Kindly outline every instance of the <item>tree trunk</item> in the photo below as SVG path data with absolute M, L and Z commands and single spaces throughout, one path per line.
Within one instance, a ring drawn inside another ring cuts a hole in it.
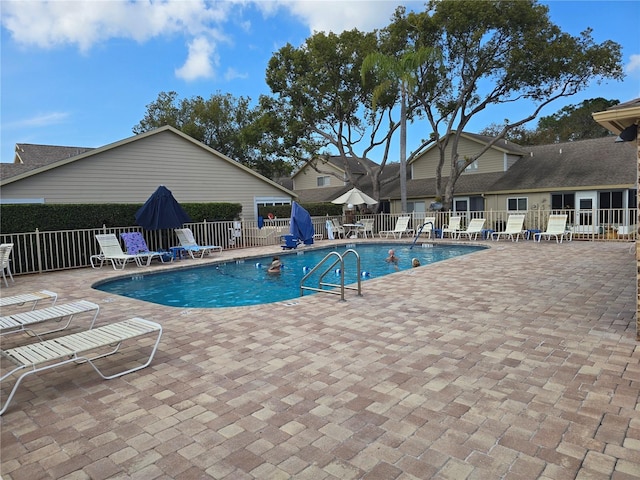
M 406 139 L 407 135 L 406 130 L 406 125 L 407 121 L 406 114 L 406 94 L 404 86 L 402 86 L 401 97 L 401 114 L 400 137 L 400 177 L 401 199 L 401 205 L 402 213 L 407 213 L 407 197 L 406 174 Z

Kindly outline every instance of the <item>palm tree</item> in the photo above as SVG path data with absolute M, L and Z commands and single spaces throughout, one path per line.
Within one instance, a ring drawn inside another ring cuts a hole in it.
M 374 88 L 372 99 L 374 111 L 378 101 L 392 89 L 399 92 L 400 96 L 400 173 L 401 205 L 402 213 L 407 213 L 406 162 L 407 156 L 406 149 L 408 100 L 410 93 L 418 83 L 416 71 L 434 58 L 434 49 L 423 47 L 415 51 L 408 51 L 398 57 L 377 52 L 369 54 L 363 61 L 361 72 L 362 81 L 364 82 L 367 74 L 371 72 L 382 81 Z

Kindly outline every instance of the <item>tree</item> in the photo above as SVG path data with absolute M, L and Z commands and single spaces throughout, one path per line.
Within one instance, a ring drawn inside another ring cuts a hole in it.
M 374 89 L 372 99 L 372 108 L 376 109 L 376 103 L 381 96 L 388 94 L 389 89 L 400 92 L 400 167 L 401 205 L 402 213 L 407 213 L 406 167 L 407 159 L 406 147 L 408 114 L 407 113 L 407 98 L 417 83 L 416 72 L 420 65 L 432 60 L 434 52 L 430 49 L 423 47 L 416 51 L 404 52 L 399 58 L 379 52 L 370 53 L 364 60 L 361 69 L 362 82 L 366 81 L 367 73 L 374 72 L 381 82 Z
M 592 113 L 602 111 L 620 103 L 618 100 L 607 100 L 603 98 L 588 99 L 577 105 L 569 105 L 550 116 L 541 117 L 535 129 L 528 130 L 523 126 L 513 129 L 505 134 L 504 138 L 520 145 L 539 145 L 604 137 L 611 135 L 609 131 L 593 120 Z M 504 126 L 496 124 L 491 124 L 480 132 L 482 135 L 493 136 L 498 135 Z
M 432 135 L 440 154 L 436 180 L 437 195 L 443 198 L 444 209 L 451 209 L 456 181 L 464 170 L 510 131 L 536 118 L 543 107 L 559 99 L 572 96 L 587 87 L 591 82 L 623 78 L 619 45 L 611 40 L 598 45 L 592 40 L 591 29 L 587 29 L 578 36 L 570 36 L 549 20 L 548 8 L 532 0 L 508 1 L 442 0 L 429 2 L 426 11 L 406 13 L 404 8 L 397 9 L 391 24 L 385 31 L 393 39 L 406 38 L 406 48 L 435 47 L 442 51 L 442 63 L 421 70 L 417 92 L 410 100 L 415 108 L 420 108 L 429 122 Z M 494 106 L 516 103 L 531 103 L 531 113 L 514 120 L 506 120 L 494 140 L 473 154 L 460 158 L 458 147 L 460 136 L 476 114 Z
M 250 106 L 250 99 L 242 97 L 236 98 L 229 94 L 215 93 L 207 100 L 199 96 L 178 101 L 177 92 L 160 92 L 155 101 L 147 105 L 147 111 L 140 123 L 133 128 L 133 132 L 137 134 L 166 125 L 170 125 L 210 147 L 269 178 L 274 178 L 291 173 L 291 165 L 279 159 L 263 155 L 261 142 L 263 137 L 261 110 Z
M 392 137 L 400 124 L 391 117 L 396 94 L 379 96 L 376 108 L 372 107 L 373 83 L 369 77 L 361 82 L 361 67 L 365 57 L 379 48 L 376 33 L 365 33 L 352 30 L 336 34 L 314 33 L 299 49 L 288 44 L 275 53 L 269 61 L 266 78 L 274 97 L 261 97 L 261 106 L 277 134 L 272 138 L 272 148 L 300 163 L 308 161 L 313 168 L 329 175 L 335 175 L 330 170 L 323 170 L 323 163 L 330 155 L 336 155 L 344 159 L 344 168 L 348 181 L 355 185 L 356 180 L 349 167 L 346 158 L 362 159 L 361 163 L 371 181 L 374 197 L 379 199 L 380 175 L 387 161 Z M 372 165 L 368 156 L 374 148 L 384 151 L 379 166 Z

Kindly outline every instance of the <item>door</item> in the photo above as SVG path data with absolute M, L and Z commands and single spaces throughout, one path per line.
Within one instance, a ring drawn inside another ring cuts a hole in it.
M 576 229 L 575 233 L 596 233 L 597 231 L 598 221 L 596 212 L 597 206 L 597 192 L 591 191 L 589 192 L 580 192 L 576 193 Z

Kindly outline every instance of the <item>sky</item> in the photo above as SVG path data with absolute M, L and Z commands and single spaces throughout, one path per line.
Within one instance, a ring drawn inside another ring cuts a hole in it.
M 339 32 L 355 28 L 365 32 L 386 26 L 395 8 L 402 3 L 410 9 L 421 10 L 425 2 L 374 0 L 239 0 L 225 1 L 181 0 L 145 1 L 89 0 L 79 1 L 1 0 L 0 8 L 0 162 L 13 162 L 15 143 L 87 147 L 99 147 L 133 136 L 132 128 L 143 118 L 149 104 L 162 92 L 174 91 L 183 99 L 220 93 L 248 97 L 255 103 L 261 94 L 271 94 L 265 80 L 266 65 L 273 54 L 288 43 L 298 48 L 314 31 Z M 542 0 L 549 7 L 550 19 L 568 33 L 577 35 L 590 26 L 595 43 L 612 40 L 622 45 L 622 62 L 626 75 L 624 81 L 594 84 L 579 94 L 546 107 L 541 115 L 551 115 L 563 107 L 598 97 L 624 102 L 640 97 L 640 0 L 583 0 L 579 1 Z M 490 124 L 523 117 L 531 109 L 526 105 L 511 105 L 507 109 L 493 109 L 476 118 L 467 130 L 476 132 Z

